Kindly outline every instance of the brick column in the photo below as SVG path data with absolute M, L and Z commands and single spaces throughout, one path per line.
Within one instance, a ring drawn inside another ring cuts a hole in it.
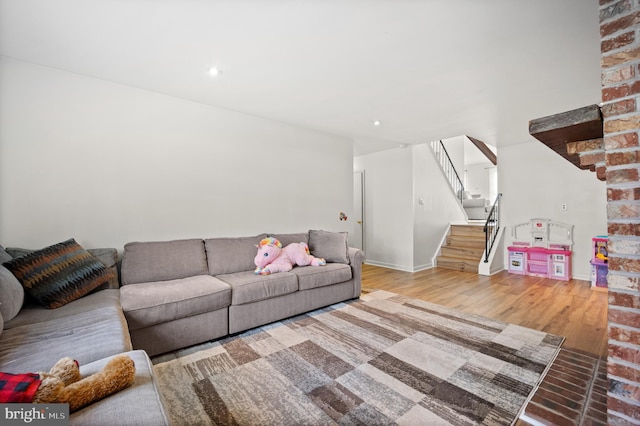
M 640 148 L 639 144 L 640 114 L 640 0 L 600 0 L 600 10 L 602 101 L 608 206 L 609 261 L 608 368 L 608 423 L 612 425 L 640 425 Z

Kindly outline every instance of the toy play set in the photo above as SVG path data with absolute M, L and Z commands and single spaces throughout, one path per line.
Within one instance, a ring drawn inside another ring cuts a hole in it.
M 571 279 L 571 262 L 573 239 L 573 225 L 567 224 L 546 219 L 533 219 L 528 222 L 517 225 L 512 229 L 513 243 L 508 247 L 509 259 L 509 266 L 508 271 L 515 274 L 536 276 L 567 281 Z
M 607 278 L 608 272 L 608 236 L 598 236 L 593 238 L 592 239 L 592 258 L 590 262 L 591 264 L 591 287 L 598 290 L 606 290 L 608 286 Z

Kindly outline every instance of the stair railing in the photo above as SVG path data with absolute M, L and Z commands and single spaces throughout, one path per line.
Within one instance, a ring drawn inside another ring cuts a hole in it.
M 483 230 L 485 234 L 485 257 L 484 262 L 488 263 L 490 253 L 493 248 L 498 231 L 500 227 L 500 201 L 503 194 L 499 193 L 496 198 L 487 217 Z
M 462 204 L 464 190 L 464 186 L 446 149 L 443 144 L 442 140 L 431 142 L 432 150 L 449 184 L 460 204 Z

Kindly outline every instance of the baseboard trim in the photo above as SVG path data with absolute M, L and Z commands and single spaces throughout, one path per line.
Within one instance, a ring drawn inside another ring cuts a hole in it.
M 591 277 L 586 275 L 578 274 L 572 276 L 572 279 L 588 281 L 591 282 Z
M 369 265 L 382 267 L 401 271 L 408 272 L 413 272 L 412 268 L 406 266 L 402 266 L 388 263 L 375 261 L 376 260 L 370 260 L 368 259 L 364 262 Z
M 429 269 L 431 269 L 435 266 L 434 265 L 433 263 L 429 263 L 427 264 L 415 266 L 413 269 L 413 272 L 417 272 Z
M 424 264 L 413 267 L 404 266 L 382 262 L 366 259 L 365 263 L 373 266 L 377 266 L 401 271 L 406 272 L 417 272 L 433 268 L 434 267 L 433 263 Z

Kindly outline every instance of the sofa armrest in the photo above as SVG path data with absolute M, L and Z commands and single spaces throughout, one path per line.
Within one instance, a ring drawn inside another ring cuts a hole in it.
M 357 248 L 349 247 L 348 252 L 354 283 L 354 289 L 353 298 L 359 298 L 361 293 L 362 269 L 362 265 L 365 259 L 365 256 L 363 251 Z

